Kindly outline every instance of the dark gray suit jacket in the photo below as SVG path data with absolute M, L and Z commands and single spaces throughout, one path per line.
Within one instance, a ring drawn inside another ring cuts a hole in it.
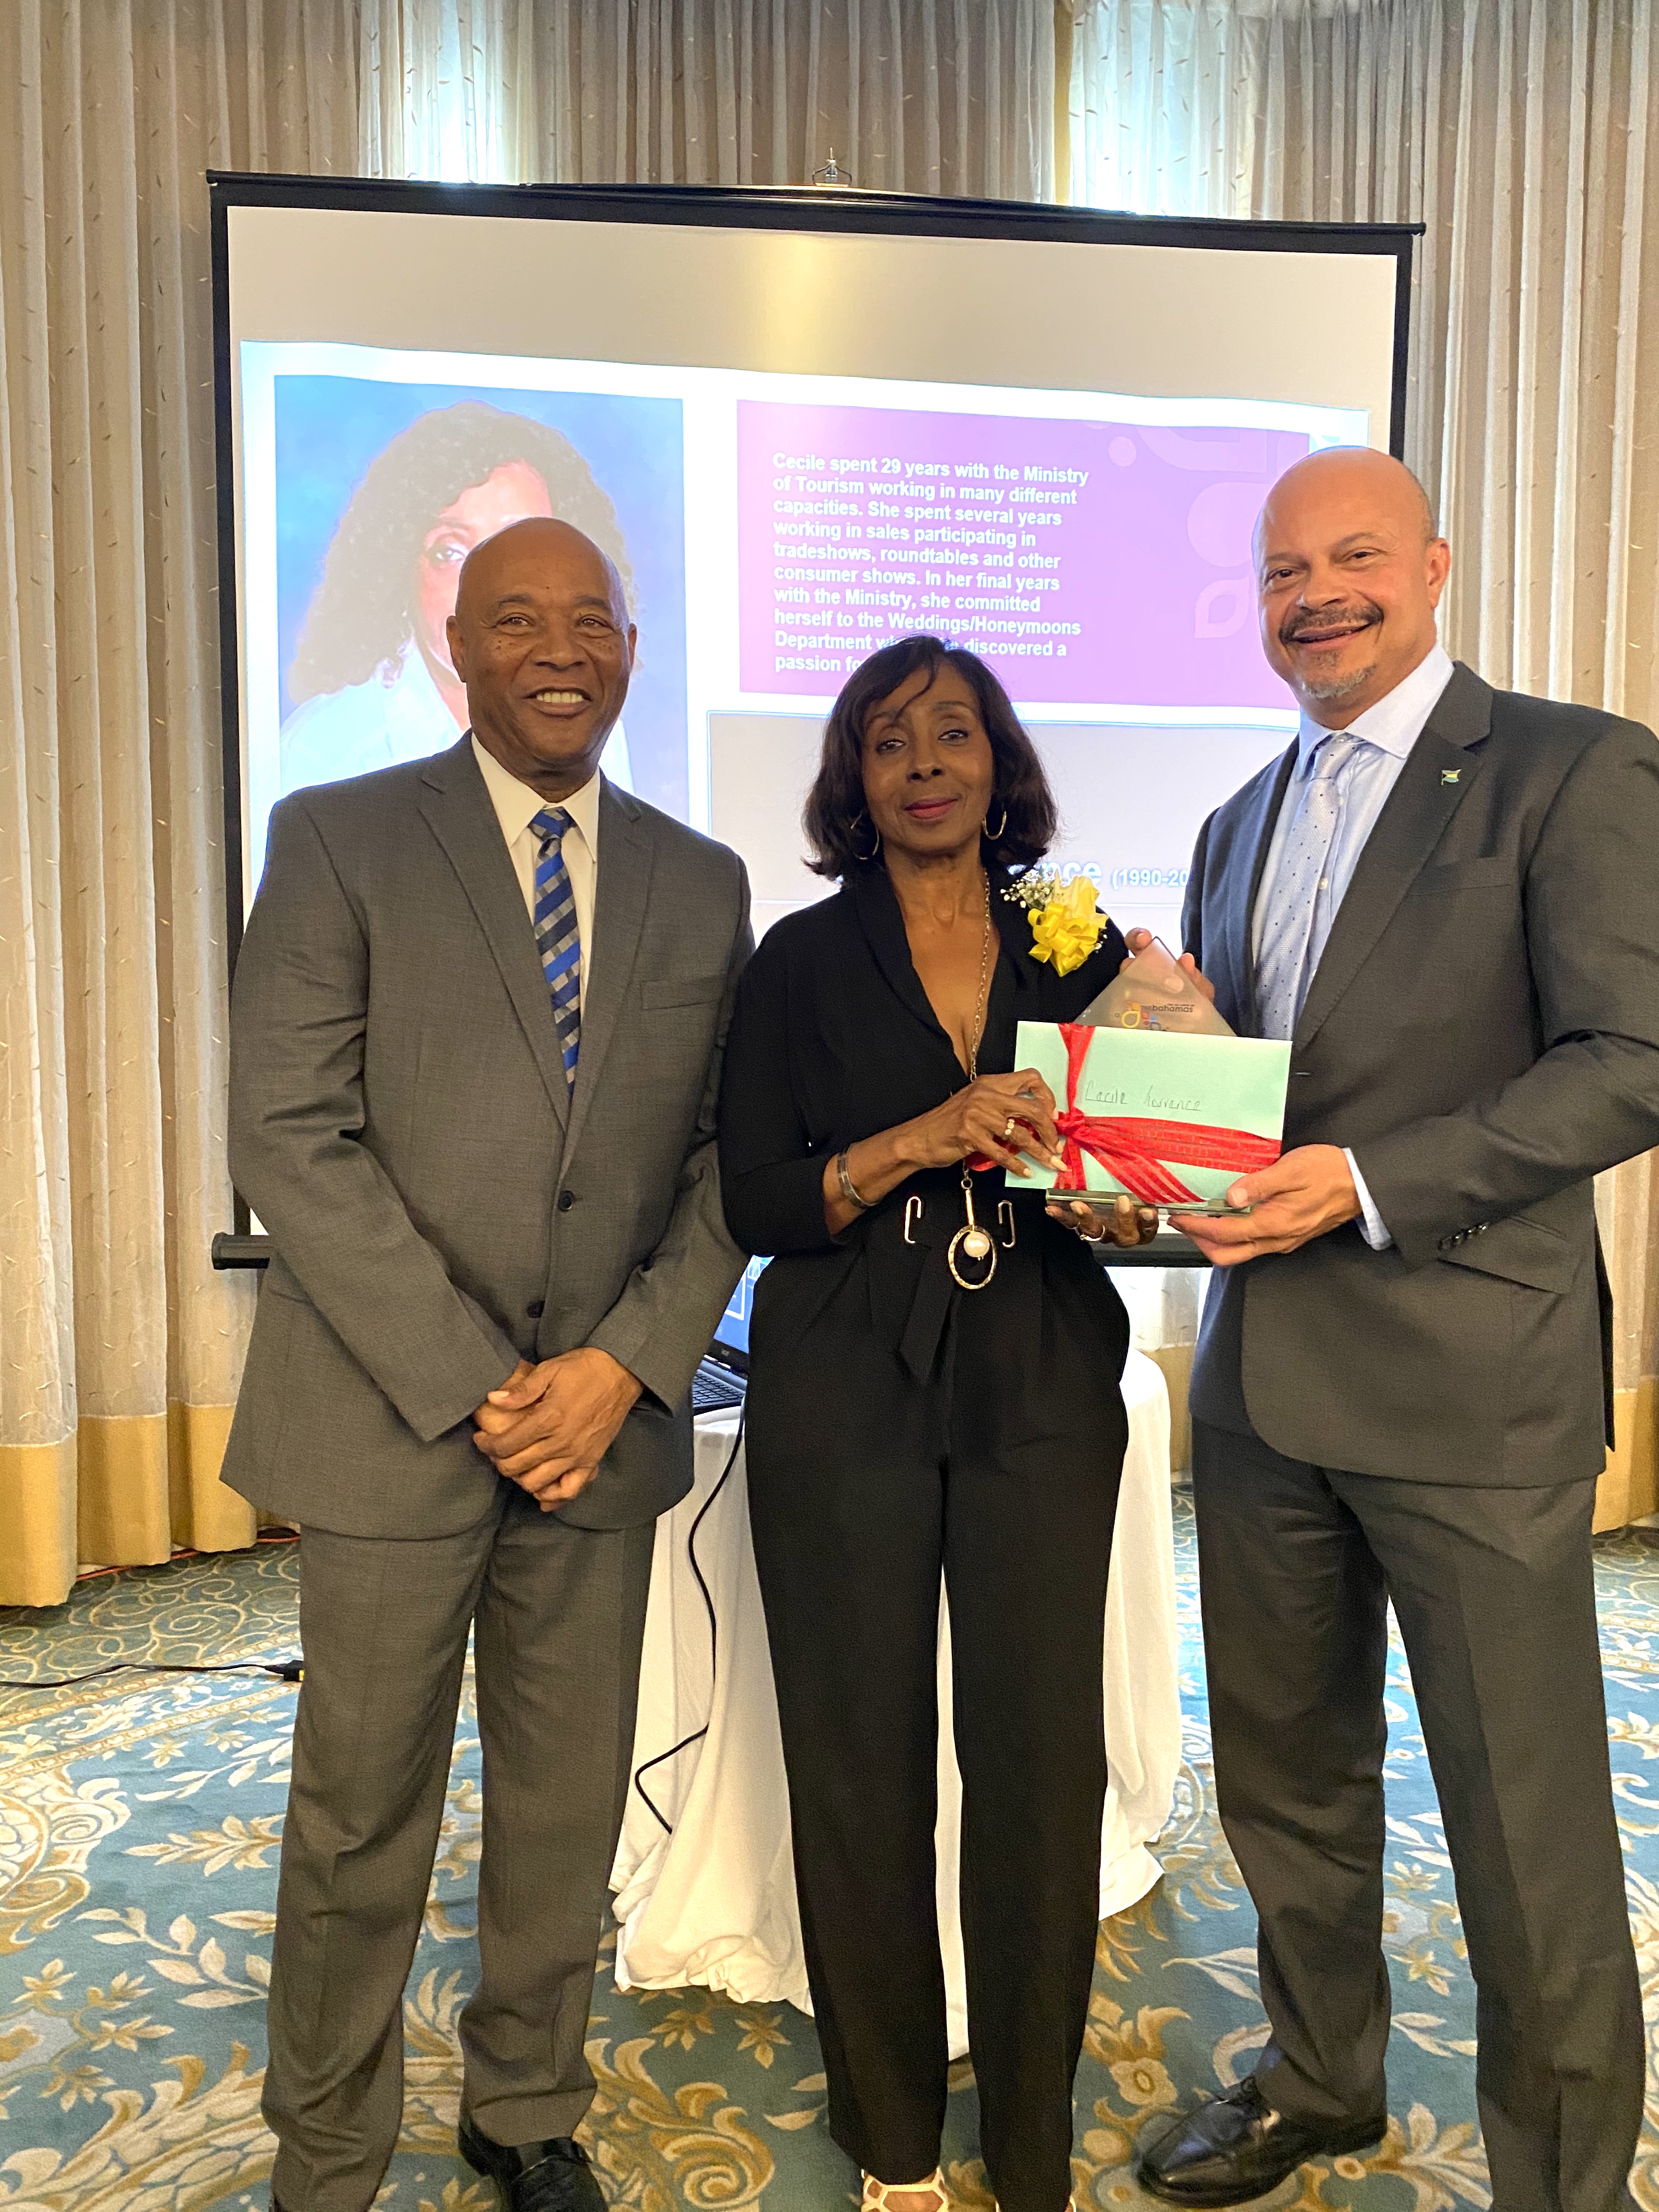
M 1371 1252 L 1357 1224 L 1216 1275 L 1207 1299 L 1190 1398 L 1194 1415 L 1213 1426 L 1258 1435 L 1288 1457 L 1362 1474 L 1453 1484 L 1540 1486 L 1594 1475 L 1603 1466 L 1611 1320 L 1591 1202 L 1593 1174 L 1659 1143 L 1659 745 L 1647 729 L 1605 713 L 1495 691 L 1461 663 L 1403 769 L 1358 864 L 1310 988 L 1294 1039 L 1285 1143 L 1351 1146 L 1395 1249 Z M 1188 890 L 1184 936 L 1236 1030 L 1257 1035 L 1250 921 L 1268 844 L 1295 756 L 1294 747 L 1218 810 L 1200 832 Z
M 617 1528 L 654 1517 L 690 1486 L 689 1382 L 743 1265 L 724 1227 L 713 1137 L 720 1061 L 738 974 L 751 946 L 747 878 L 738 856 L 606 784 L 601 796 L 595 913 L 576 1081 L 568 1091 L 546 983 L 517 877 L 468 738 L 435 758 L 291 795 L 271 813 L 265 870 L 238 961 L 232 1006 L 230 1156 L 234 1181 L 273 1240 L 222 1475 L 230 1486 L 270 1510 L 345 1534 L 425 1537 L 465 1529 L 490 1510 L 499 1478 L 471 1443 L 471 1413 L 515 1365 L 585 1345 L 608 1350 L 647 1386 L 593 1484 L 561 1513 L 574 1524 Z

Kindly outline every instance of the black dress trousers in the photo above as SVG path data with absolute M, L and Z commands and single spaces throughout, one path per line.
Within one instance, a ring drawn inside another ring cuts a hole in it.
M 963 1786 L 961 1893 L 971 2039 L 988 2175 L 1005 2212 L 1062 2212 L 1071 2187 L 1072 2084 L 1085 2027 L 1097 1927 L 1100 1828 L 1105 1781 L 1102 1705 L 1103 1627 L 1110 1545 L 1127 1425 L 1119 1388 L 1129 1330 L 1121 1300 L 1087 1250 L 1030 1194 L 1006 1195 L 1000 1172 L 975 1178 L 978 1218 L 999 1237 L 998 1267 L 988 1288 L 969 1294 L 951 1283 L 944 1246 L 964 1218 L 959 1173 L 920 1175 L 835 1242 L 823 1225 L 821 1181 L 826 1153 L 922 1112 L 966 1081 L 914 975 L 891 889 L 876 869 L 834 899 L 774 927 L 747 970 L 727 1050 L 720 1142 L 728 1218 L 739 1243 L 781 1254 L 759 1282 L 752 1331 L 747 1456 L 752 1528 L 777 1686 L 808 1972 L 828 2075 L 831 2132 L 859 2166 L 887 2183 L 920 2180 L 937 2164 L 946 2096 L 945 2003 L 935 1905 L 936 1653 L 941 1577 L 952 1630 L 955 1741 Z M 1062 981 L 1028 959 L 1024 915 L 1007 908 L 981 1067 L 1012 1068 L 1017 1020 L 1069 1018 L 1103 988 L 1123 956 L 1115 932 L 1085 969 Z

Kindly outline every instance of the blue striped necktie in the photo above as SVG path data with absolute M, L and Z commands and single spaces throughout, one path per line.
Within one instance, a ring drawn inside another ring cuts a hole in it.
M 534 933 L 547 981 L 568 1083 L 574 1083 L 580 1044 L 580 950 L 573 890 L 561 848 L 573 819 L 562 806 L 548 806 L 539 811 L 529 823 L 540 845 L 535 871 Z
M 1322 900 L 1328 903 L 1328 866 L 1340 823 L 1345 793 L 1343 774 L 1366 740 L 1348 731 L 1324 735 L 1310 756 L 1304 787 L 1267 896 L 1257 966 L 1257 999 L 1261 1035 L 1268 1039 L 1292 1040 L 1316 962 L 1310 957 Z

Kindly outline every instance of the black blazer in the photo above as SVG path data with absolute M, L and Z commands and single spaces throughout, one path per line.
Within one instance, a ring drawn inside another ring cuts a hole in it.
M 1284 1143 L 1351 1146 L 1395 1249 L 1374 1253 L 1352 1223 L 1299 1249 L 1219 1273 L 1207 1297 L 1190 1400 L 1194 1415 L 1217 1427 L 1254 1430 L 1287 1456 L 1366 1474 L 1467 1485 L 1542 1486 L 1596 1474 L 1603 1465 L 1609 1316 L 1594 1224 L 1593 1174 L 1659 1143 L 1659 750 L 1647 729 L 1601 712 L 1495 691 L 1460 664 L 1401 773 L 1362 854 L 1308 992 L 1294 1037 Z M 1294 749 L 1218 809 L 1200 834 L 1183 921 L 1187 945 L 1215 985 L 1218 1008 L 1242 1035 L 1256 1035 L 1250 917 Z
M 884 866 L 860 867 L 836 896 L 784 918 L 768 933 L 744 973 L 726 1052 L 719 1121 L 720 1164 L 727 1227 L 747 1251 L 830 1261 L 821 1277 L 824 1297 L 832 1295 L 846 1265 L 864 1253 L 873 1267 L 872 1315 L 915 1374 L 928 1371 L 951 1294 L 942 1241 L 963 1221 L 959 1168 L 926 1171 L 902 1184 L 837 1239 L 824 1223 L 822 1181 L 826 1156 L 934 1108 L 968 1079 L 927 998 L 911 959 L 900 909 Z M 1121 932 L 1109 922 L 1091 959 L 1063 979 L 1030 957 L 1030 924 L 1019 906 L 997 898 L 994 909 L 1002 942 L 992 982 L 978 1066 L 984 1074 L 1013 1070 L 1018 1022 L 1071 1020 L 1115 976 L 1126 951 Z M 1000 1167 L 975 1178 L 978 1218 L 994 1227 L 1000 1204 L 1012 1206 L 1022 1261 L 1043 1254 L 1046 1279 L 1075 1283 L 1091 1300 L 1104 1296 L 1120 1321 L 1122 1306 L 1075 1234 L 1047 1217 L 1040 1194 L 1008 1192 Z M 917 1244 L 903 1244 L 897 1221 L 912 1194 L 925 1202 Z

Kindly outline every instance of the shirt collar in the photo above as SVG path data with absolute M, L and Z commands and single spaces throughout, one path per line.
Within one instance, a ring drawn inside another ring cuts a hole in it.
M 1454 662 L 1437 641 L 1421 662 L 1386 696 L 1360 714 L 1348 727 L 1350 733 L 1403 761 L 1411 751 L 1454 672 Z M 1298 771 L 1305 770 L 1314 749 L 1331 732 L 1304 710 L 1298 726 Z
M 505 769 L 472 735 L 472 749 L 507 846 L 513 846 L 548 801 Z M 591 854 L 597 858 L 599 820 L 602 777 L 597 770 L 586 784 L 559 804 L 570 817 L 573 825 L 584 839 Z

